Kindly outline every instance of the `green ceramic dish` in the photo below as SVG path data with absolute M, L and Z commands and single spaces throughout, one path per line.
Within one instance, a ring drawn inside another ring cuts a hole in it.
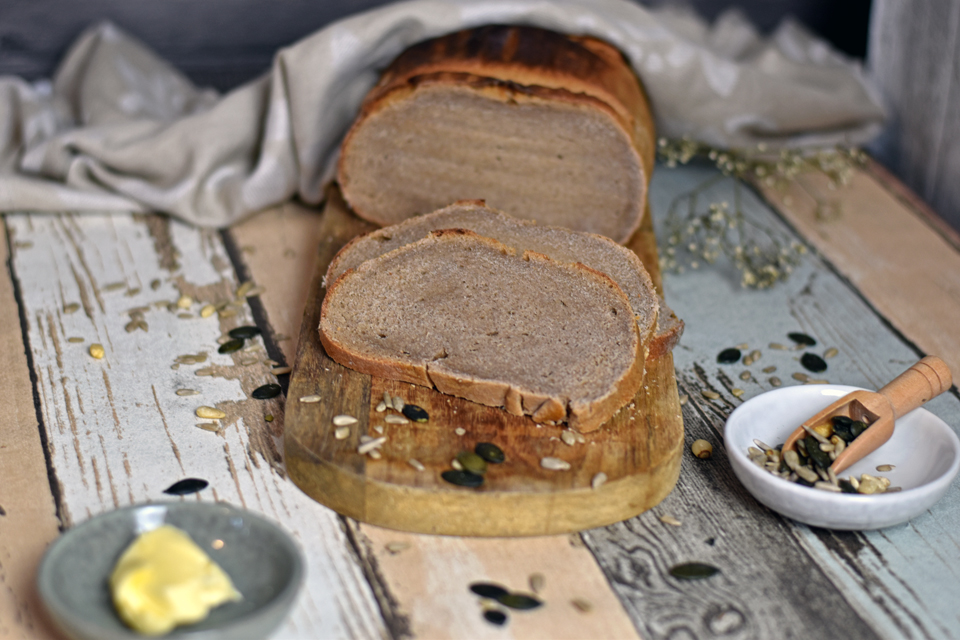
M 97 516 L 69 530 L 50 546 L 39 566 L 38 590 L 53 620 L 68 638 L 80 640 L 128 640 L 145 638 L 124 625 L 113 610 L 107 580 L 120 554 L 138 534 L 166 523 L 182 529 L 224 569 L 243 596 L 243 600 L 213 609 L 207 619 L 196 624 L 178 628 L 163 638 L 182 638 L 192 640 L 249 640 L 265 638 L 279 626 L 291 608 L 303 579 L 303 559 L 292 538 L 276 525 L 256 514 L 223 503 L 167 502 L 128 507 Z

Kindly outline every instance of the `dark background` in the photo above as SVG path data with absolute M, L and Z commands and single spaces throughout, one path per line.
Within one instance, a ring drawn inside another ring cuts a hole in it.
M 52 75 L 68 46 L 88 25 L 107 18 L 142 40 L 198 84 L 227 90 L 269 69 L 274 51 L 339 18 L 384 4 L 387 0 L 0 0 L 0 74 L 15 74 L 31 80 Z M 686 3 L 711 21 L 729 6 L 739 6 L 762 33 L 772 31 L 783 17 L 790 14 L 852 57 L 865 57 L 871 0 L 690 0 Z M 659 6 L 661 0 L 646 0 L 640 4 Z

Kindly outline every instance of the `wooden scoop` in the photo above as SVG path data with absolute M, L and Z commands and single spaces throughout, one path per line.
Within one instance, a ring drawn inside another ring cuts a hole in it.
M 807 420 L 790 435 L 783 447 L 783 452 L 795 449 L 797 440 L 807 436 L 807 430 L 827 422 L 835 416 L 841 415 L 865 423 L 869 426 L 842 451 L 830 466 L 837 475 L 888 441 L 893 433 L 896 419 L 949 389 L 952 384 L 952 376 L 946 363 L 938 357 L 927 355 L 877 392 L 860 390 L 849 393 Z

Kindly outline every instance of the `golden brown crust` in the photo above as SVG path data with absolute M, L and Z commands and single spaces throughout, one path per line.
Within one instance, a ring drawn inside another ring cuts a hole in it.
M 659 297 L 659 313 L 656 325 L 648 345 L 647 359 L 652 360 L 663 356 L 672 351 L 679 342 L 685 328 L 685 324 L 665 302 Z

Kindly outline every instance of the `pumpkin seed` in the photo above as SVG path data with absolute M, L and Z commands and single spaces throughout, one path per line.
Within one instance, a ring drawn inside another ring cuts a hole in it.
M 303 396 L 298 399 L 302 403 L 309 404 L 316 403 L 320 402 L 321 398 L 319 395 L 306 395 L 308 396 Z
M 539 594 L 543 589 L 545 585 L 545 578 L 543 574 L 539 573 L 532 573 L 528 579 L 528 583 L 530 587 L 533 592 Z
M 788 337 L 796 343 L 807 346 L 815 346 L 817 343 L 815 339 L 808 335 L 803 333 L 797 332 L 788 333 Z
M 472 452 L 460 452 L 455 459 L 459 462 L 462 469 L 469 472 L 482 475 L 487 470 L 487 462 L 477 454 Z
M 385 437 L 380 437 L 363 443 L 358 447 L 357 452 L 362 455 L 366 454 L 380 447 L 386 442 L 387 438 Z
M 240 350 L 244 345 L 244 339 L 232 339 L 222 345 L 218 349 L 218 353 L 223 354 L 227 354 L 235 352 Z
M 711 390 L 702 390 L 701 393 L 702 396 L 708 399 L 715 400 L 720 398 L 720 394 Z
M 750 379 L 752 375 L 750 371 L 743 371 L 739 376 L 740 380 L 746 381 Z
M 350 430 L 349 426 L 341 426 L 336 429 L 334 433 L 335 439 L 340 440 L 346 439 L 350 434 Z
M 169 495 L 185 495 L 198 492 L 206 488 L 209 484 L 206 480 L 195 478 L 186 478 L 176 482 L 162 492 Z
M 98 343 L 90 344 L 89 353 L 93 358 L 98 359 L 102 359 L 105 355 L 105 351 L 102 345 Z
M 541 467 L 550 470 L 562 471 L 569 470 L 571 467 L 570 463 L 561 459 L 554 457 L 543 457 L 540 462 Z
M 260 386 L 251 393 L 251 397 L 255 399 L 262 400 L 270 399 L 279 396 L 282 391 L 280 385 L 271 383 Z
M 702 439 L 697 439 L 691 446 L 692 453 L 697 457 L 701 459 L 706 459 L 711 457 L 712 453 L 712 446 L 710 442 Z
M 421 472 L 425 470 L 425 466 L 418 460 L 412 458 L 407 461 L 409 465 L 418 471 Z
M 416 405 L 410 404 L 405 404 L 400 410 L 404 416 L 415 422 L 427 422 L 429 418 L 428 413 L 422 408 Z
M 599 472 L 594 475 L 591 481 L 591 485 L 592 489 L 596 490 L 600 488 L 608 479 L 607 475 L 603 472 Z
M 825 359 L 829 359 L 835 357 L 839 353 L 837 348 L 831 347 L 824 352 L 823 357 Z
M 683 524 L 679 520 L 672 516 L 667 514 L 659 516 L 660 521 L 664 523 L 673 526 L 679 527 Z
M 66 339 L 68 340 L 67 341 L 71 343 L 81 343 L 85 341 L 85 339 L 81 337 L 70 337 Z
M 778 377 L 774 376 L 774 377 L 769 378 L 769 383 L 774 387 L 780 387 L 782 383 L 780 379 Z
M 334 425 L 339 426 L 348 426 L 353 425 L 358 423 L 358 419 L 352 416 L 345 414 L 339 414 L 341 415 L 334 416 L 332 420 Z
M 176 391 L 176 395 L 181 396 L 188 396 L 199 395 L 200 392 L 192 389 L 179 389 Z
M 201 309 L 199 313 L 202 318 L 207 318 L 211 316 L 216 312 L 216 307 L 212 304 L 205 304 Z
M 572 606 L 576 609 L 582 613 L 588 613 L 593 610 L 593 605 L 588 601 L 582 598 L 575 598 L 570 601 Z
M 199 406 L 195 412 L 198 417 L 206 419 L 222 419 L 226 417 L 226 413 L 213 407 L 205 406 Z
M 261 332 L 259 328 L 255 326 L 242 326 L 231 329 L 228 333 L 229 336 L 236 339 L 249 339 L 261 334 Z
M 821 358 L 815 354 L 811 353 L 806 353 L 800 358 L 801 365 L 810 371 L 816 373 L 824 372 L 827 368 L 826 362 Z
M 720 572 L 720 568 L 704 563 L 692 562 L 674 566 L 670 570 L 670 574 L 678 579 L 691 580 L 701 579 L 710 577 Z
M 881 472 L 887 472 L 892 471 L 895 467 L 895 465 L 887 464 L 883 464 L 876 467 L 876 471 Z
M 264 417 L 265 421 L 269 423 L 274 421 L 274 416 L 271 414 L 266 414 Z
M 410 421 L 405 417 L 401 415 L 389 414 L 384 417 L 384 421 L 389 424 L 409 424 Z
M 575 445 L 577 441 L 576 437 L 572 431 L 566 429 L 561 432 L 560 439 L 567 445 L 571 446 Z
M 508 593 L 496 598 L 497 602 L 507 607 L 518 610 L 529 610 L 534 609 L 542 605 L 541 601 L 535 597 L 519 593 Z
M 475 447 L 474 452 L 487 462 L 495 464 L 499 464 L 505 462 L 505 454 L 498 446 L 492 443 L 484 442 L 480 442 Z
M 69 303 L 63 306 L 63 312 L 66 314 L 72 314 L 76 312 L 80 309 L 80 304 L 75 302 L 73 303 Z
M 740 360 L 741 352 L 738 348 L 729 348 L 720 352 L 717 357 L 717 362 L 721 364 L 731 364 Z
M 441 475 L 442 479 L 451 484 L 458 486 L 469 487 L 473 488 L 481 486 L 483 482 L 483 476 L 466 471 L 453 469 L 442 472 Z
M 483 616 L 485 620 L 495 625 L 500 626 L 504 625 L 507 620 L 507 614 L 502 611 L 495 609 L 488 609 L 483 611 Z

